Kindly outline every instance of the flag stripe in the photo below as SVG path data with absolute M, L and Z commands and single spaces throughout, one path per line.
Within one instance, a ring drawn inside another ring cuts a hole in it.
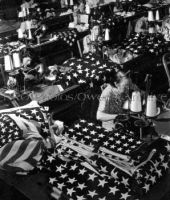
M 2 155 L 2 157 L 0 161 L 1 165 L 2 165 L 6 162 L 13 156 L 18 152 L 18 148 L 22 143 L 24 141 L 16 141 L 18 142 L 13 142 L 8 144 L 4 147 L 7 147 L 1 150 L 3 150 Z

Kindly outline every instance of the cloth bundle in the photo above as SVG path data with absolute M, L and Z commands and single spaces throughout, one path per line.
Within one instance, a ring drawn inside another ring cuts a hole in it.
M 70 199 L 93 199 L 91 200 L 100 199 L 138 199 L 140 195 L 146 193 L 158 182 L 160 178 L 166 174 L 168 167 L 168 158 L 169 160 L 168 150 L 170 146 L 166 141 L 161 139 L 149 145 L 142 141 L 137 139 L 132 135 L 128 135 L 125 133 L 113 132 L 115 133 L 109 132 L 97 124 L 84 120 L 79 120 L 70 127 L 66 127 L 61 137 L 61 140 L 55 148 L 46 152 L 38 167 L 40 169 L 44 168 L 50 171 L 49 183 L 54 191 L 56 188 L 63 193 Z

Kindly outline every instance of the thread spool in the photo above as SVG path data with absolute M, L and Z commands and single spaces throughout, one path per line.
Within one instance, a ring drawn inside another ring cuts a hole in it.
M 70 0 L 70 6 L 73 6 L 74 5 L 73 0 Z
M 107 28 L 106 27 L 105 34 L 105 41 L 109 41 L 110 39 L 110 35 L 109 34 L 110 30 Z
M 156 18 L 155 16 L 156 21 L 159 21 L 160 19 L 159 9 L 158 11 L 157 9 L 156 14 Z
M 28 32 L 28 39 L 31 40 L 32 40 L 32 36 L 31 29 L 29 29 Z
M 142 111 L 142 106 L 141 95 L 139 91 L 136 91 L 132 93 L 132 97 L 131 102 L 130 109 L 132 112 L 136 112 L 137 113 Z
M 18 39 L 23 39 L 24 37 L 23 33 L 21 29 L 19 29 L 17 30 L 18 34 Z
M 149 117 L 153 117 L 157 116 L 158 109 L 157 108 L 156 102 L 157 100 L 155 95 L 148 95 L 147 99 L 146 112 L 146 116 Z
M 13 64 L 15 68 L 17 68 L 21 67 L 21 63 L 20 56 L 19 52 L 15 52 L 14 54 L 13 52 Z
M 154 20 L 154 18 L 153 11 L 148 11 L 148 20 L 149 22 L 153 22 Z
M 86 14 L 90 14 L 91 10 L 89 5 L 87 3 L 86 6 L 85 10 Z
M 14 69 L 11 56 L 9 55 L 5 55 L 4 57 L 4 61 L 5 71 L 10 71 Z
M 149 32 L 151 34 L 155 33 L 155 28 L 153 27 L 149 27 L 148 33 Z
M 32 21 L 28 20 L 24 23 L 26 23 L 26 28 L 27 30 L 31 29 L 31 22 Z

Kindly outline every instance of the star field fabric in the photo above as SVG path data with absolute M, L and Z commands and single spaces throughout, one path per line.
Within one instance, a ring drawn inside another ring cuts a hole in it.
M 103 84 L 106 80 L 106 75 L 117 65 L 112 63 L 111 61 L 105 61 L 100 57 L 94 54 L 90 54 L 92 53 L 85 55 L 84 56 L 84 57 L 79 59 L 75 58 L 72 58 L 64 62 L 63 65 L 65 67 L 70 67 L 71 69 L 70 71 L 66 73 L 62 73 L 60 77 L 58 77 L 59 81 L 61 81 L 66 87 L 71 86 L 75 84 L 82 84 L 87 83 L 92 87 L 97 83 Z
M 34 125 L 33 125 L 29 127 L 30 123 L 25 121 L 26 120 L 13 114 L 12 115 L 2 114 L 1 113 L 0 120 L 0 126 L 1 130 L 0 139 L 0 164 L 1 168 L 14 173 L 23 172 L 27 172 L 31 170 L 36 166 L 38 161 L 41 159 L 43 150 L 44 148 L 44 144 L 42 138 L 39 134 L 37 129 L 36 129 Z M 22 119 L 25 123 L 25 130 L 21 129 L 22 125 L 19 124 L 20 123 L 22 124 Z
M 67 31 L 58 32 L 57 35 L 59 38 L 60 39 L 65 42 L 70 46 L 73 46 L 76 41 L 77 37 L 77 31 L 75 30 L 65 30 Z
M 47 154 L 46 162 L 47 166 L 53 166 L 52 170 L 50 175 L 49 182 L 52 188 L 56 187 L 64 193 L 69 199 L 80 200 L 107 200 L 115 200 L 119 199 L 126 200 L 132 197 L 132 191 L 128 188 L 126 186 L 123 182 L 121 183 L 117 182 L 114 178 L 110 177 L 103 173 L 99 173 L 87 163 L 85 162 L 80 163 L 75 161 L 65 162 L 58 157 L 53 157 L 54 153 L 52 154 Z
M 91 199 L 95 200 L 102 199 L 123 199 L 128 200 L 132 198 L 132 197 L 139 198 L 141 194 L 147 193 L 167 172 L 169 155 L 166 151 L 170 151 L 170 146 L 166 141 L 162 140 L 154 142 L 153 144 L 146 147 L 144 142 L 122 132 L 120 135 L 118 132 L 109 132 L 92 122 L 81 119 L 76 122 L 70 127 L 66 127 L 62 137 L 62 141 L 52 150 L 45 153 L 43 158 L 39 165 L 39 169 L 45 168 L 49 170 L 50 172 L 49 182 L 52 188 L 56 188 L 60 190 L 70 199 L 76 200 L 79 199 Z
M 39 130 L 41 135 L 45 138 L 49 136 L 50 134 L 49 130 L 49 126 L 47 116 L 48 115 L 46 110 L 44 108 L 37 105 L 38 106 L 26 107 L 21 107 L 14 110 L 15 109 L 9 110 L 11 109 L 7 110 L 9 111 L 3 110 L 3 113 L 0 113 L 0 115 L 7 114 L 14 114 L 19 117 L 23 117 L 22 118 L 37 122 L 38 123 L 40 128 Z
M 151 34 L 135 33 L 137 34 L 132 34 L 130 38 L 126 39 L 120 44 L 119 45 L 118 44 L 119 48 L 128 50 L 133 53 L 139 55 L 141 55 L 149 53 L 156 55 L 161 54 L 167 49 L 168 45 L 168 44 L 165 40 L 161 34 L 158 34 L 154 36 Z

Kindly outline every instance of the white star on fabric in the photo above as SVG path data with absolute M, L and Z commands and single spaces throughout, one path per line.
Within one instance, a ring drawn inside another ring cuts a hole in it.
M 99 133 L 99 137 L 103 138 L 105 135 L 101 133 L 100 135 Z
M 126 137 L 124 134 L 122 137 L 121 135 L 121 139 L 124 139 L 125 141 Z
M 129 185 L 128 180 L 130 179 L 125 179 L 123 176 L 122 179 L 121 183 L 122 183 L 126 186 L 128 186 Z
M 40 116 L 36 116 L 36 118 L 39 122 L 41 120 Z
M 90 180 L 94 181 L 94 180 L 97 176 L 93 173 L 94 174 L 89 174 L 89 176 L 88 180 Z
M 97 129 L 102 129 L 102 127 L 100 126 L 96 126 Z
M 107 182 L 103 179 L 104 180 L 99 180 L 99 182 L 98 186 L 105 187 L 103 186 L 107 183 L 109 182 Z
M 116 146 L 114 144 L 109 147 L 113 149 L 116 147 Z
M 48 133 L 48 129 L 46 127 L 42 129 L 44 131 L 42 132 Z
M 107 167 L 106 166 L 102 167 L 104 166 L 99 166 L 101 167 L 101 171 L 105 173 L 109 172 L 107 171 Z
M 90 70 L 87 68 L 86 67 L 84 71 L 88 72 Z
M 56 178 L 49 178 L 49 183 L 52 184 L 56 181 L 57 181 Z
M 155 176 L 151 176 L 150 180 L 152 183 L 152 184 L 156 183 L 156 177 Z
M 109 144 L 107 140 L 105 143 L 104 141 L 104 145 L 107 146 L 109 146 L 107 145 Z
M 74 178 L 69 178 L 68 182 L 72 184 L 77 181 L 76 180 L 75 178 Z
M 97 132 L 93 130 L 94 131 L 90 131 L 91 136 L 92 135 L 95 135 Z
M 87 185 L 86 187 L 84 183 L 80 184 L 79 182 L 77 188 L 80 188 L 78 189 L 82 190 L 87 187 Z
M 101 63 L 98 61 L 96 61 L 96 65 L 99 65 Z
M 67 177 L 67 174 L 61 174 L 61 176 L 60 177 L 64 179 L 65 178 Z
M 75 164 L 71 166 L 71 169 L 74 171 L 78 166 Z
M 122 145 L 125 147 L 127 147 L 129 145 L 126 143 Z
M 161 170 L 157 170 L 156 172 L 157 172 L 159 179 L 162 175 L 162 174 Z
M 124 193 L 121 194 L 121 199 L 126 200 L 127 200 L 127 199 L 130 195 L 127 193 L 122 194 Z
M 64 183 L 59 184 L 61 183 L 57 183 L 57 185 L 58 189 L 62 190 L 65 185 L 64 184 Z
M 86 81 L 81 79 L 77 82 L 79 83 L 82 84 L 80 83 L 85 83 Z
M 84 174 L 86 171 L 84 167 L 83 169 L 79 170 L 79 174 L 84 175 Z
M 165 155 L 160 154 L 160 158 L 162 162 L 163 161 L 165 157 Z
M 115 142 L 117 143 L 115 144 L 120 144 L 122 142 L 119 140 Z
M 132 138 L 131 138 L 127 141 L 132 142 L 135 140 Z
M 117 176 L 118 172 L 115 172 L 115 169 L 111 171 L 111 175 L 115 180 L 118 179 L 118 174 Z
M 122 147 L 120 147 L 116 150 L 118 151 L 122 151 L 123 150 Z
M 4 128 L 0 130 L 2 131 L 0 132 L 5 133 L 6 129 L 7 128 Z
M 75 191 L 73 188 L 69 189 L 68 187 L 67 192 L 67 194 L 71 196 L 72 196 L 72 195 Z
M 111 137 L 110 136 L 109 141 L 114 141 L 114 139 L 115 138 Z
M 97 138 L 93 139 L 93 141 L 98 142 L 99 140 L 100 139 Z
M 14 122 L 10 122 L 9 126 L 10 124 L 10 126 L 14 126 Z
M 70 81 L 71 80 L 71 76 L 69 74 L 66 78 Z
M 99 76 L 96 76 L 95 78 L 98 82 L 100 78 L 99 77 Z
M 84 132 L 87 132 L 88 130 L 89 129 L 85 128 L 81 130 Z
M 114 196 L 118 190 L 119 191 L 116 186 L 112 187 L 109 187 L 110 190 L 109 193 L 112 193 Z
M 30 111 L 32 112 L 31 113 L 36 115 L 37 112 L 39 112 L 35 109 L 34 109 Z
M 80 122 L 85 123 L 86 121 L 82 119 L 81 121 L 80 119 Z
M 77 200 L 85 200 L 87 199 L 83 197 L 85 196 L 76 196 Z
M 77 139 L 77 138 L 74 134 L 71 138 L 76 141 Z
M 85 142 L 85 140 L 81 139 L 80 141 L 83 145 Z
M 73 66 L 74 64 L 74 62 L 70 63 L 70 66 Z
M 74 129 L 69 129 L 69 132 L 74 132 Z
M 146 191 L 146 194 L 149 190 L 150 185 L 149 184 L 145 184 L 145 186 L 143 187 Z
M 95 124 L 91 123 L 88 123 L 89 126 L 93 126 Z
M 81 74 L 82 74 L 83 70 L 78 70 L 78 73 Z
M 92 198 L 96 195 L 97 195 L 96 191 L 95 190 L 93 191 L 89 191 L 88 195 L 92 197 Z
M 149 174 L 147 172 L 145 177 L 146 181 L 149 177 Z
M 88 135 L 86 135 L 85 138 L 90 139 L 90 136 Z
M 130 150 L 129 149 L 124 152 L 128 154 L 130 153 Z
M 119 137 L 117 136 L 121 135 L 119 133 L 115 133 L 115 136 Z
M 75 127 L 79 129 L 81 127 L 80 124 L 76 124 Z
M 52 156 L 48 156 L 47 161 L 51 162 L 50 163 L 54 160 L 55 160 Z
M 81 132 L 77 132 L 76 134 L 81 136 L 83 134 Z
M 76 77 L 77 79 L 78 75 L 77 73 L 73 73 L 73 77 Z
M 163 164 L 162 162 L 162 166 L 166 169 L 165 170 L 169 168 L 168 165 L 169 164 L 165 162 Z
M 168 152 L 170 152 L 170 144 L 168 143 L 167 142 L 167 146 L 165 146 Z
M 90 82 L 89 86 L 90 84 L 90 88 L 93 88 L 93 82 Z
M 62 173 L 63 169 L 61 166 L 57 166 L 59 167 L 56 167 L 56 172 L 58 172 Z

